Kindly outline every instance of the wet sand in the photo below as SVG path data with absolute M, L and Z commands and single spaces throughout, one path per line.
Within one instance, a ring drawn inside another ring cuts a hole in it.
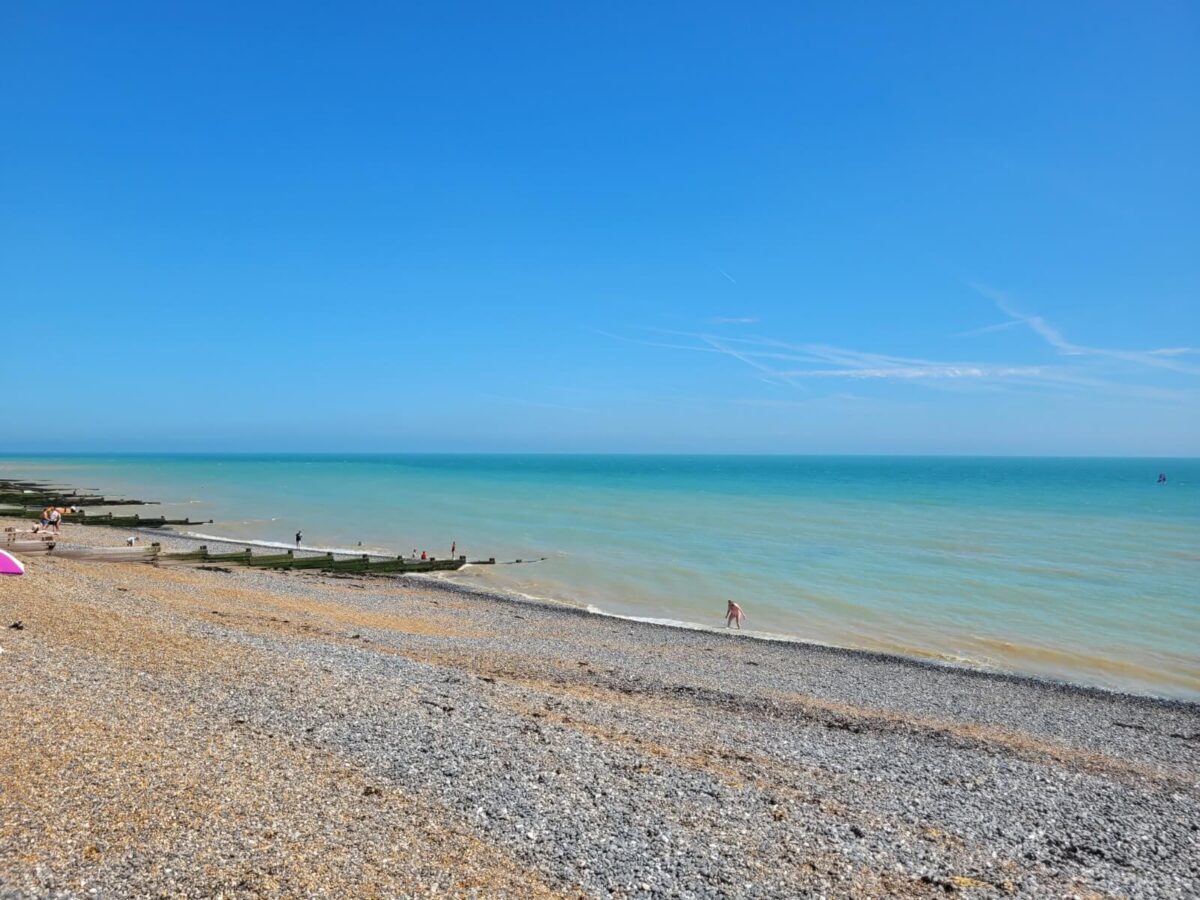
M 30 556 L 28 574 L 0 585 L 0 896 L 839 896 L 1194 896 L 1200 892 L 1200 707 L 934 666 L 891 657 L 667 628 L 490 596 L 423 580 L 100 563 Z M 122 545 L 120 530 L 67 526 L 67 542 Z

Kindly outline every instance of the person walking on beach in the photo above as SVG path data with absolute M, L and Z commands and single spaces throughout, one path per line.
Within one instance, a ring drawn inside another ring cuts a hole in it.
M 302 531 L 298 530 L 295 535 L 295 543 L 298 548 L 301 545 L 302 537 Z
M 453 559 L 456 557 L 456 542 L 452 540 L 452 545 L 450 557 Z
M 745 619 L 745 614 L 739 604 L 731 600 L 728 603 L 726 617 L 726 626 L 727 628 L 736 623 L 738 630 L 741 630 L 741 622 Z
M 62 513 L 57 507 L 50 510 L 49 519 L 49 527 L 51 527 L 56 534 L 60 532 L 60 526 Z

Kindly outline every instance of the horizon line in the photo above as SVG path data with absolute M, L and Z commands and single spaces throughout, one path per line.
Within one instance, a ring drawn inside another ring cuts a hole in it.
M 374 457 L 395 456 L 423 457 L 442 456 L 508 457 L 519 456 L 561 457 L 731 457 L 754 458 L 878 458 L 1013 459 L 1064 459 L 1127 460 L 1132 459 L 1189 461 L 1200 460 L 1200 455 L 1106 454 L 1054 453 L 1039 454 L 1025 453 L 1005 453 L 901 452 L 894 453 L 761 451 L 753 452 L 689 451 L 466 451 L 444 450 L 415 451 L 407 450 L 302 450 L 288 451 L 266 450 L 155 450 L 29 451 L 0 451 L 0 462 L 11 459 L 113 456 L 220 457 L 321 457 L 344 456 Z

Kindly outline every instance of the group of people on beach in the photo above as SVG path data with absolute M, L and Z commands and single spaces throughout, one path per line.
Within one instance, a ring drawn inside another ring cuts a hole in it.
M 298 549 L 301 545 L 303 536 L 302 530 L 298 530 L 295 534 L 295 544 Z M 450 555 L 451 559 L 455 558 L 457 551 L 457 542 L 452 540 Z M 421 550 L 419 560 L 428 560 L 429 558 L 427 551 Z M 418 551 L 414 548 L 412 551 L 412 557 L 414 560 L 418 558 L 417 555 Z M 362 547 L 362 542 L 358 541 L 358 546 Z
M 421 550 L 419 558 L 421 560 L 426 560 L 430 559 L 426 550 Z M 452 542 L 451 554 L 451 558 L 453 558 L 456 552 L 457 548 L 456 542 Z M 418 558 L 418 551 L 414 548 L 410 557 L 414 560 Z
M 457 551 L 457 546 L 456 541 L 452 541 L 450 556 L 453 560 Z M 419 558 L 421 560 L 427 560 L 430 558 L 425 550 L 421 550 Z M 418 552 L 415 548 L 412 551 L 411 558 L 415 560 Z
M 65 513 L 73 510 L 75 508 L 69 508 L 49 506 L 42 511 L 39 521 L 39 525 L 32 530 L 36 533 L 40 530 L 51 531 L 55 533 L 60 533 L 62 518 Z

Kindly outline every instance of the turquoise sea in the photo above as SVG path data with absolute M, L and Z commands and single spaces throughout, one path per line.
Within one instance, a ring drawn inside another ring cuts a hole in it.
M 164 502 L 165 513 L 216 520 L 198 534 L 287 544 L 303 528 L 306 546 L 449 555 L 451 541 L 472 558 L 540 559 L 534 563 L 469 568 L 451 577 L 471 584 L 587 606 L 612 614 L 720 628 L 727 598 L 744 606 L 750 633 L 858 647 L 1161 695 L 1200 698 L 1200 460 L 962 458 L 486 455 L 140 456 L 13 457 L 0 460 L 0 471 Z

